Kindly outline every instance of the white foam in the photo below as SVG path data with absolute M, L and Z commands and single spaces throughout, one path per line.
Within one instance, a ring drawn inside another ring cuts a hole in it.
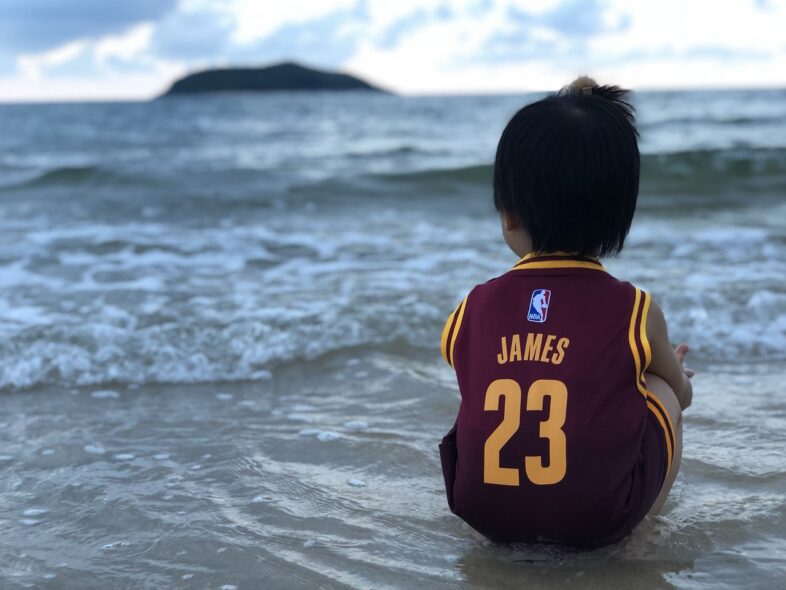
M 216 399 L 224 401 L 232 400 L 234 397 L 234 395 L 229 393 L 218 393 L 215 395 Z
M 331 431 L 322 431 L 316 434 L 316 438 L 321 441 L 330 441 L 335 440 L 341 438 L 341 436 L 339 433 Z
M 49 510 L 45 508 L 29 508 L 23 511 L 23 516 L 39 516 L 45 514 L 49 512 Z
M 14 460 L 14 456 L 5 454 L 1 455 L 0 456 L 0 462 L 9 462 Z
M 55 450 L 50 448 L 46 448 L 41 450 L 41 455 L 46 456 L 50 456 L 54 454 L 55 452 Z
M 154 455 L 153 454 L 153 458 L 157 460 L 167 460 L 171 457 L 169 453 L 159 453 Z
M 100 455 L 106 453 L 106 449 L 98 444 L 89 444 L 84 446 L 84 451 L 91 454 Z
M 117 391 L 109 390 L 101 390 L 95 391 L 90 396 L 96 399 L 117 399 L 121 397 Z
M 339 433 L 331 431 L 326 431 L 316 428 L 304 428 L 297 433 L 302 436 L 315 436 L 318 440 L 323 441 L 330 441 L 335 440 L 341 437 Z
M 130 453 L 119 453 L 114 455 L 115 460 L 133 460 L 135 457 L 135 455 Z
M 351 420 L 344 422 L 343 426 L 348 430 L 355 431 L 363 430 L 367 428 L 368 424 L 364 421 L 360 420 Z
M 365 487 L 367 483 L 363 480 L 359 478 L 351 478 L 347 480 L 347 483 L 352 486 L 359 487 Z

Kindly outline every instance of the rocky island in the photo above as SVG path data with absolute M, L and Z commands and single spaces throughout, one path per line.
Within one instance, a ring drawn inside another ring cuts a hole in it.
M 358 90 L 380 92 L 385 91 L 356 77 L 342 73 L 325 71 L 311 68 L 292 62 L 285 62 L 271 66 L 258 68 L 232 68 L 212 69 L 190 74 L 174 82 L 168 91 L 163 96 L 225 92 L 309 91 L 341 91 Z

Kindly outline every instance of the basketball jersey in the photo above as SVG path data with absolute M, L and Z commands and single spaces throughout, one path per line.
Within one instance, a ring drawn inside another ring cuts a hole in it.
M 652 356 L 645 329 L 650 302 L 649 294 L 610 275 L 597 258 L 554 253 L 524 256 L 510 271 L 472 289 L 449 317 L 442 332 L 442 356 L 455 370 L 462 401 L 455 424 L 446 437 L 455 437 L 452 459 L 445 459 L 445 449 L 440 446 L 450 509 L 478 531 L 496 541 L 526 541 L 549 540 L 579 544 L 607 537 L 629 525 L 639 509 L 639 478 L 647 423 L 656 425 L 661 458 L 657 471 L 661 483 L 671 463 L 674 442 L 672 425 L 662 404 L 646 387 L 644 375 Z M 634 518 L 642 519 L 648 508 Z

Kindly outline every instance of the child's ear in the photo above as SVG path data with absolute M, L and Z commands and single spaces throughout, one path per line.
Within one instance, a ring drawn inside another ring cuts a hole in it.
M 514 216 L 504 210 L 501 214 L 503 228 L 508 232 L 514 231 L 520 227 L 520 223 L 518 221 Z

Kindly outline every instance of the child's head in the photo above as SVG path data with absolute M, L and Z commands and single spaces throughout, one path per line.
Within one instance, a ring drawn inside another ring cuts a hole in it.
M 598 86 L 591 78 L 581 77 L 565 88 L 519 110 L 508 123 L 499 141 L 494 168 L 494 203 L 502 217 L 506 240 L 516 251 L 514 233 L 528 237 L 534 252 L 562 251 L 594 256 L 613 254 L 621 250 L 632 221 L 637 199 L 639 182 L 639 156 L 633 106 L 628 102 L 629 92 L 616 86 Z

